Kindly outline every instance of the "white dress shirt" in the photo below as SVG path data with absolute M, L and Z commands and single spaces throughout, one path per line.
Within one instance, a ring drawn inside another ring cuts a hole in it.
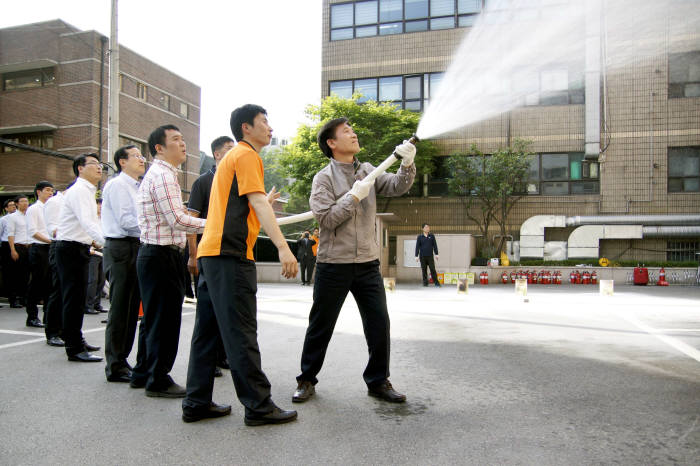
M 118 175 L 107 182 L 103 190 L 102 199 L 103 197 L 101 220 L 102 229 L 103 233 L 106 238 L 111 238 L 140 237 L 140 230 L 136 210 L 136 204 L 139 182 L 123 172 Z
M 56 192 L 56 194 L 47 201 L 44 208 L 44 214 L 46 226 L 49 233 L 49 237 L 55 239 L 56 237 L 55 233 L 58 226 L 60 211 L 63 204 L 63 192 Z
M 94 241 L 99 247 L 105 244 L 97 212 L 96 197 L 96 186 L 82 178 L 77 178 L 75 184 L 65 191 L 63 197 L 63 205 L 61 209 L 58 226 L 57 239 L 61 241 L 72 241 L 90 245 Z
M 50 243 L 48 243 L 35 238 L 33 234 L 39 233 L 47 237 L 49 237 L 48 231 L 46 227 L 45 217 L 44 215 L 45 203 L 38 200 L 27 209 L 26 215 L 28 230 L 29 240 L 31 244 L 41 244 L 45 245 Z
M 8 242 L 8 217 L 12 214 L 7 214 L 0 218 L 0 242 Z
M 8 225 L 8 237 L 13 235 L 15 244 L 30 245 L 27 223 L 26 211 L 24 214 L 18 210 L 9 216 L 7 221 Z

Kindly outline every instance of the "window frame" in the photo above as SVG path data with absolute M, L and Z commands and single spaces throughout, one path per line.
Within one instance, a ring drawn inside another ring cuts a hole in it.
M 45 67 L 41 68 L 38 68 L 2 73 L 2 91 L 18 91 L 20 90 L 42 88 L 56 84 L 56 72 L 55 67 Z M 12 86 L 8 87 L 8 80 L 22 77 L 34 77 L 34 81 L 32 83 L 36 82 L 36 78 L 38 77 L 38 84 L 27 85 L 23 86 Z
M 533 154 L 537 161 L 537 179 L 528 178 L 526 185 L 526 194 L 530 196 L 567 196 L 590 195 L 600 195 L 600 172 L 598 162 L 589 162 L 585 161 L 583 152 L 545 152 Z M 568 155 L 566 171 L 567 173 L 566 177 L 557 177 L 544 179 L 544 175 L 542 162 L 543 156 L 554 155 L 564 155 Z M 567 183 L 567 188 L 566 193 L 552 194 L 543 194 L 543 186 L 546 183 Z M 578 185 L 582 186 L 587 183 L 595 183 L 596 188 L 594 192 L 575 192 L 574 186 Z M 580 177 L 576 178 L 572 178 L 572 167 L 576 162 L 580 163 Z
M 679 65 L 673 62 L 674 60 L 689 57 L 688 64 L 693 64 L 692 60 L 695 60 L 695 64 L 700 68 L 700 50 L 695 51 L 669 54 L 668 59 L 668 99 L 679 98 L 696 98 L 700 97 L 700 92 L 696 95 L 686 96 L 686 90 L 688 86 L 695 86 L 700 88 L 700 70 L 697 80 L 693 80 L 688 76 L 685 78 L 688 80 L 678 81 L 672 81 L 672 75 L 674 72 L 674 66 L 678 67 Z
M 684 180 L 689 179 L 700 179 L 700 146 L 672 146 L 667 148 L 667 194 L 677 194 L 700 193 L 700 186 L 698 190 L 683 190 L 685 189 L 670 191 L 671 184 L 671 180 L 679 180 L 682 188 L 685 185 Z M 675 175 L 671 177 L 670 160 L 672 150 L 693 150 L 696 152 L 693 156 L 699 159 L 698 167 L 698 172 L 689 175 L 679 176 Z

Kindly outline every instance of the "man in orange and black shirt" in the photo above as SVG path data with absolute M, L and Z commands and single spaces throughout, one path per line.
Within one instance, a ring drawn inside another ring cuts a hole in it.
M 198 306 L 192 340 L 187 380 L 187 393 L 183 403 L 183 421 L 190 422 L 229 414 L 232 407 L 215 404 L 212 400 L 216 354 L 216 332 L 220 331 L 238 398 L 245 408 L 245 425 L 275 424 L 293 421 L 297 416 L 296 411 L 285 411 L 276 406 L 271 399 L 269 382 L 261 367 L 261 359 L 257 339 L 256 300 L 257 281 L 253 250 L 261 224 L 278 250 L 283 274 L 288 279 L 297 275 L 297 262 L 279 228 L 271 204 L 280 196 L 273 188 L 269 194 L 265 195 L 263 163 L 257 151 L 270 143 L 272 131 L 267 121 L 266 112 L 262 107 L 249 104 L 234 110 L 231 116 L 231 129 L 238 143 L 220 162 L 213 181 L 210 197 L 207 222 L 197 253 L 200 276 L 198 286 L 198 302 L 207 294 L 213 306 Z

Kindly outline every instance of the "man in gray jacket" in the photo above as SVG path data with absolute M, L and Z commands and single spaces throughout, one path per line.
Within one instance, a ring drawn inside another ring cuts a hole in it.
M 359 162 L 355 156 L 360 150 L 357 137 L 345 117 L 328 121 L 318 134 L 318 144 L 331 162 L 314 176 L 309 204 L 321 228 L 314 286 L 314 300 L 311 310 L 301 360 L 301 373 L 297 378 L 298 385 L 293 397 L 294 402 L 306 402 L 315 392 L 316 377 L 320 370 L 340 311 L 348 292 L 353 294 L 360 312 L 369 352 L 369 360 L 363 375 L 369 395 L 391 402 L 405 402 L 406 396 L 395 391 L 389 381 L 390 325 L 383 282 L 379 268 L 379 249 L 375 232 L 376 194 L 387 196 L 399 196 L 409 191 L 417 171 L 413 162 L 416 150 L 414 145 L 405 141 L 394 150 L 401 160 L 401 166 L 396 174 L 383 173 L 373 183 L 362 179 L 375 168 L 370 164 Z

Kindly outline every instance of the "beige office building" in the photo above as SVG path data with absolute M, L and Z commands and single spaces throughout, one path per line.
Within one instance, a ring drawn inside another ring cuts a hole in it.
M 486 153 L 510 144 L 516 137 L 532 141 L 531 150 L 537 154 L 532 163 L 528 192 L 509 217 L 509 233 L 520 243 L 522 257 L 548 257 L 547 244 L 568 242 L 568 257 L 607 257 L 622 260 L 692 260 L 700 250 L 700 32 L 697 21 L 678 8 L 675 0 L 655 2 L 664 30 L 653 31 L 660 53 L 628 62 L 623 68 L 612 70 L 609 65 L 620 50 L 605 47 L 614 35 L 602 20 L 610 2 L 591 0 L 586 21 L 582 28 L 580 53 L 556 69 L 541 70 L 539 93 L 522 106 L 437 139 L 443 155 L 466 150 L 474 143 Z M 423 111 L 440 83 L 458 45 L 489 6 L 480 0 L 323 0 L 322 95 L 361 93 L 369 98 L 392 101 L 406 109 Z M 444 158 L 439 159 L 434 173 L 418 180 L 410 196 L 378 203 L 378 209 L 395 214 L 396 221 L 387 225 L 390 244 L 399 235 L 418 234 L 422 222 L 428 222 L 437 233 L 479 233 L 475 225 L 465 216 L 461 201 L 448 195 Z M 530 18 L 549 15 L 567 0 L 538 0 L 503 4 L 528 4 Z

